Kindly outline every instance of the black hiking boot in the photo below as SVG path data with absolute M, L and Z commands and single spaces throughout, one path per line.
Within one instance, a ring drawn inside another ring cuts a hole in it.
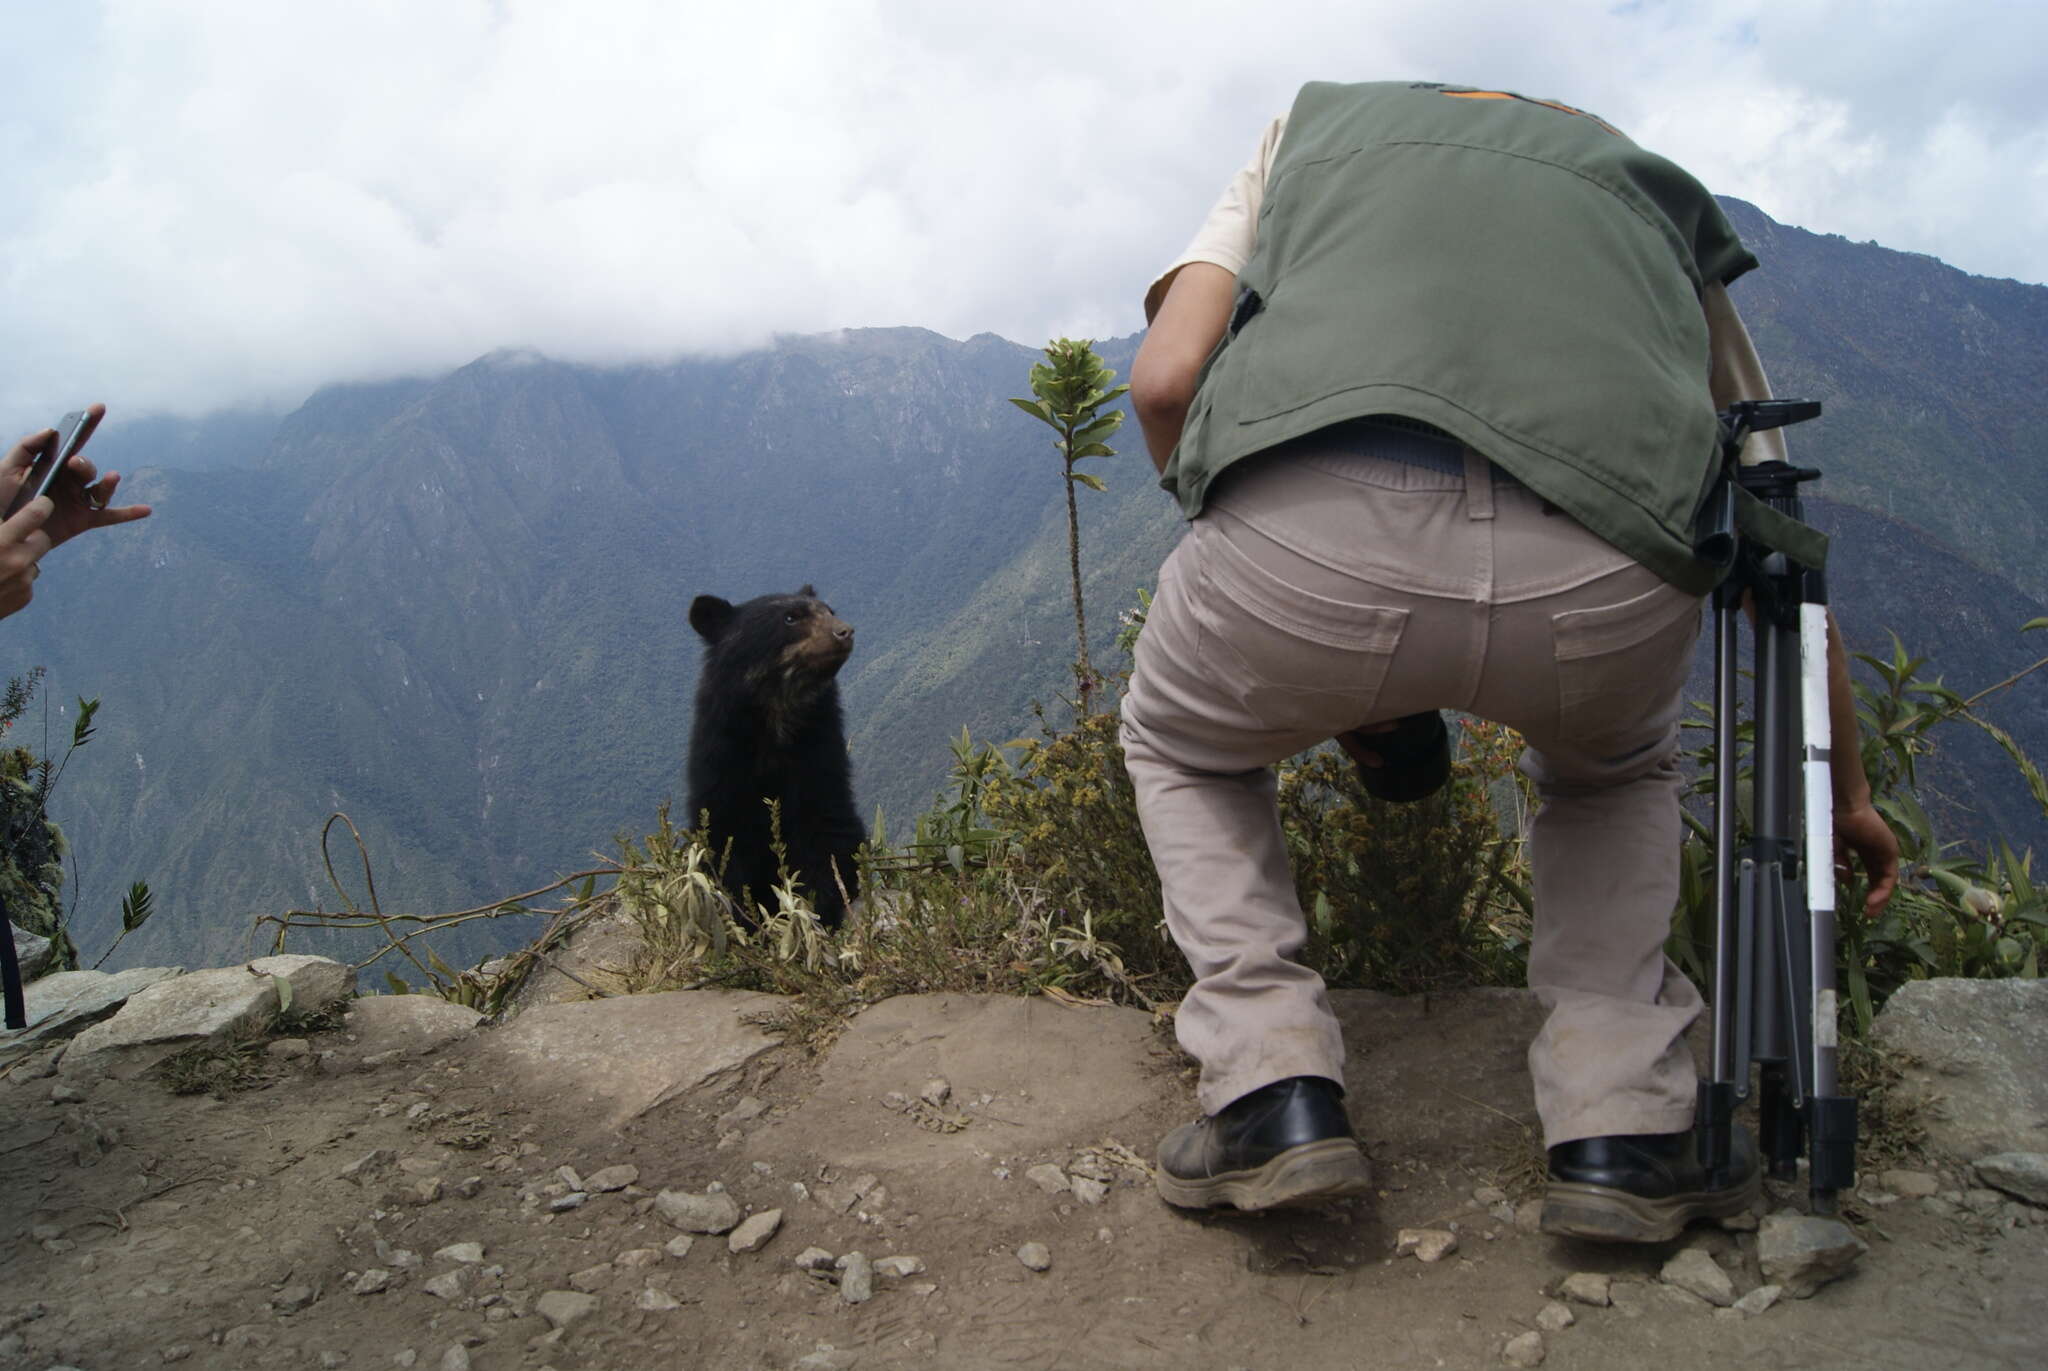
M 1160 1195 L 1170 1204 L 1186 1208 L 1233 1206 L 1242 1211 L 1308 1205 L 1344 1196 L 1363 1194 L 1371 1187 L 1370 1169 L 1343 1110 L 1341 1087 L 1322 1077 L 1294 1077 L 1275 1082 L 1242 1096 L 1219 1112 L 1173 1130 L 1159 1144 L 1155 1182 Z
M 1548 1179 L 1539 1226 L 1546 1233 L 1594 1240 L 1651 1243 L 1675 1238 L 1693 1219 L 1729 1217 L 1749 1209 L 1759 1194 L 1760 1176 L 1755 1146 L 1746 1129 L 1732 1129 L 1728 1183 L 1714 1187 L 1699 1160 L 1695 1130 L 1659 1135 L 1624 1135 L 1584 1138 L 1548 1149 Z

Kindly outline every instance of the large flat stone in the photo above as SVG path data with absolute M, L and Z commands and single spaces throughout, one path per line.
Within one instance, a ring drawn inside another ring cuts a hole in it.
M 1971 980 L 1942 978 L 1910 983 L 1894 992 L 1874 1022 L 1876 1037 L 1916 1060 L 1904 1066 L 1901 1090 L 1908 1096 L 1942 1105 L 1927 1112 L 1929 1143 L 1944 1153 L 1970 1162 L 1995 1153 L 2048 1151 L 2048 1011 L 2048 980 Z
M 58 972 L 30 983 L 25 989 L 26 1028 L 18 1031 L 0 1033 L 0 1067 L 46 1047 L 62 1043 L 116 1012 L 132 996 L 155 984 L 181 974 L 178 967 L 132 968 L 114 974 L 88 970 Z
M 65 1075 L 99 1075 L 125 1079 L 140 1075 L 167 1057 L 199 1045 L 224 1041 L 234 1034 L 257 1027 L 278 1013 L 279 997 L 272 977 L 281 977 L 292 986 L 291 1009 L 314 1013 L 351 994 L 354 975 L 348 966 L 321 956 L 281 955 L 261 958 L 240 966 L 204 970 L 157 981 L 131 996 L 113 1016 L 80 1033 L 66 1050 L 59 1068 Z
M 566 944 L 549 952 L 512 995 L 506 1018 L 514 1018 L 540 1005 L 596 999 L 592 984 L 610 992 L 624 986 L 624 974 L 645 946 L 638 926 L 626 913 L 614 912 L 586 923 L 573 934 Z
M 356 1037 L 358 1050 L 367 1056 L 395 1049 L 416 1053 L 425 1052 L 470 1032 L 482 1017 L 479 1011 L 429 995 L 370 995 L 352 1001 L 346 1020 L 347 1030 Z
M 500 1064 L 508 1081 L 555 1104 L 583 1108 L 617 1126 L 748 1062 L 777 1043 L 775 1038 L 741 1018 L 779 1003 L 774 995 L 725 991 L 678 991 L 535 1007 L 480 1039 L 479 1056 Z

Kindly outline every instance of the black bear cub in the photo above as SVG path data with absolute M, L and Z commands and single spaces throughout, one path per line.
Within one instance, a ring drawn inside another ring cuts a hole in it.
M 751 900 L 772 908 L 778 879 L 769 801 L 777 802 L 788 868 L 826 927 L 838 927 L 859 883 L 853 855 L 865 836 L 854 802 L 836 674 L 851 653 L 854 633 L 807 584 L 793 595 L 765 595 L 736 606 L 719 597 L 701 594 L 692 602 L 688 620 L 707 645 L 698 686 L 688 759 L 689 821 L 696 824 L 708 813 L 708 837 L 714 858 L 725 858 L 724 883 L 753 923 Z

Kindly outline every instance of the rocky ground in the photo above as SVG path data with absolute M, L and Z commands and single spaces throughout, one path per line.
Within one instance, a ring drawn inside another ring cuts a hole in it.
M 2007 1130 L 1910 1168 L 1866 1177 L 1847 1214 L 1867 1253 L 1810 1292 L 1772 1254 L 1803 1196 L 1783 1189 L 1734 1229 L 1701 1228 L 1658 1248 L 1611 1248 L 1534 1233 L 1534 1144 L 1522 1049 L 1539 1013 L 1524 994 L 1492 990 L 1414 1000 L 1344 992 L 1336 997 L 1352 1049 L 1349 1103 L 1381 1183 L 1372 1199 L 1297 1214 L 1198 1217 L 1162 1205 L 1145 1173 L 1157 1137 L 1193 1113 L 1191 1081 L 1161 1024 L 1134 1010 L 964 996 L 903 997 L 872 1006 L 814 1058 L 760 1026 L 770 997 L 703 991 L 535 1006 L 501 1027 L 424 997 L 358 999 L 328 1027 L 257 1048 L 258 1086 L 216 1095 L 171 1093 L 148 1064 L 158 1055 L 89 1028 L 59 1060 L 48 1047 L 0 1058 L 0 1367 L 92 1371 L 154 1367 L 541 1368 L 1331 1368 L 1424 1367 L 2031 1367 L 2043 1364 L 2048 1208 L 2026 1161 L 1972 1167 L 1985 1148 L 2044 1151 L 2038 1058 L 2021 1065 Z M 1963 1094 L 2010 1049 L 1970 1029 L 1939 1082 Z M 237 968 L 230 989 L 274 995 L 273 981 Z M 2038 1025 L 2048 1004 L 2035 993 L 2019 1011 Z M 302 1010 L 328 992 L 301 987 Z

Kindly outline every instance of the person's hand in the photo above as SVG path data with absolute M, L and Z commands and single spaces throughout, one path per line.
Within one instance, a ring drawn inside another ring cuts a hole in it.
M 45 527 L 54 507 L 46 495 L 35 500 L 0 525 L 0 617 L 6 617 L 25 607 L 33 597 L 32 585 L 39 572 L 39 558 L 52 546 Z M 18 481 L 9 489 L 18 488 Z
M 54 547 L 87 530 L 138 520 L 152 513 L 147 505 L 109 507 L 120 480 L 118 472 L 99 477 L 94 464 L 81 453 L 73 456 L 52 490 L 60 497 L 40 496 L 0 524 L 0 618 L 13 613 L 29 604 L 41 557 Z M 0 509 L 10 504 L 28 478 L 34 457 L 59 439 L 54 429 L 24 436 L 0 462 Z M 90 407 L 88 422 L 96 425 L 105 412 L 103 404 Z
M 1851 853 L 1862 866 L 1868 885 L 1864 906 L 1865 917 L 1875 919 L 1881 914 L 1896 888 L 1899 871 L 1900 854 L 1896 836 L 1882 816 L 1867 801 L 1861 804 L 1836 809 L 1833 820 L 1837 872 L 1846 881 L 1849 873 Z

